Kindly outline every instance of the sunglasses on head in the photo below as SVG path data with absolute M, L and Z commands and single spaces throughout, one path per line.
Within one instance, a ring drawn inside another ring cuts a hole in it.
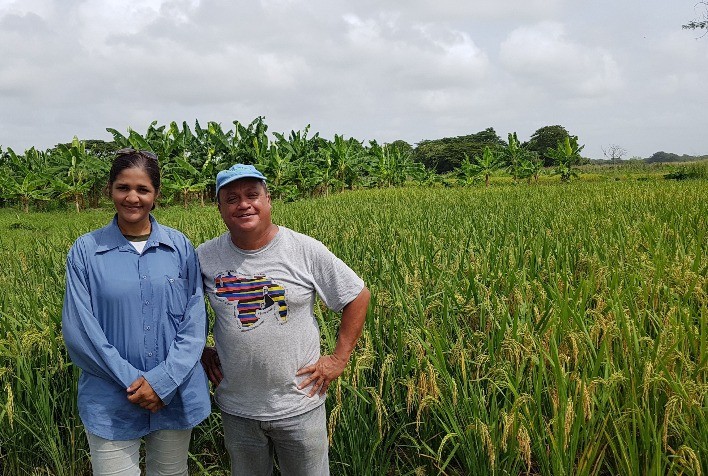
M 115 152 L 117 156 L 130 155 L 138 155 L 143 157 L 149 159 L 157 161 L 158 159 L 157 155 L 152 152 L 144 150 L 136 150 L 132 148 L 124 148 Z

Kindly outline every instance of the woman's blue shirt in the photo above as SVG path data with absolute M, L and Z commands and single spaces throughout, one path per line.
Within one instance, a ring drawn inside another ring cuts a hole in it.
M 82 369 L 79 381 L 78 402 L 79 413 L 87 431 L 103 438 L 113 440 L 135 439 L 156 430 L 193 428 L 211 413 L 207 379 L 199 359 L 205 344 L 207 323 L 199 265 L 193 246 L 183 234 L 171 228 L 162 226 L 151 216 L 151 233 L 141 254 L 121 233 L 115 217 L 109 225 L 77 238 L 67 257 L 66 288 L 62 318 L 62 328 L 66 346 L 73 363 Z M 128 401 L 127 387 L 142 375 L 166 405 L 154 414 Z

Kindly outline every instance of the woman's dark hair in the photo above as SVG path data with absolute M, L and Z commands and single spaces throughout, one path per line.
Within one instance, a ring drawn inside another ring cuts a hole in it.
M 161 181 L 158 161 L 156 155 L 147 151 L 140 151 L 132 149 L 122 149 L 116 152 L 116 156 L 113 161 L 109 176 L 108 187 L 110 189 L 120 173 L 124 170 L 130 168 L 140 168 L 148 175 L 153 186 L 156 192 L 159 192 Z

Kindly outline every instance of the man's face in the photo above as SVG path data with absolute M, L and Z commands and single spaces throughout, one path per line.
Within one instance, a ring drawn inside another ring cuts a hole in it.
M 272 223 L 271 218 L 271 197 L 260 180 L 251 178 L 243 178 L 230 183 L 222 187 L 219 191 L 219 199 L 218 206 L 223 220 L 232 235 L 247 234 L 253 234 L 257 236 L 267 231 Z

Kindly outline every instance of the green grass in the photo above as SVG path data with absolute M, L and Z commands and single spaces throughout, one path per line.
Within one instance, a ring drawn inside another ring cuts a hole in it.
M 316 200 L 274 204 L 274 221 L 320 239 L 364 278 L 374 295 L 364 332 L 346 373 L 330 390 L 328 404 L 333 474 L 589 474 L 708 474 L 708 181 L 606 180 L 565 185 L 549 182 L 535 186 L 504 184 L 483 188 L 415 188 L 349 192 Z M 75 407 L 77 371 L 68 361 L 59 332 L 65 254 L 77 235 L 107 223 L 111 211 L 24 214 L 0 209 L 0 388 L 0 466 L 3 474 L 88 474 L 87 446 Z M 159 221 L 182 230 L 196 245 L 225 231 L 215 207 L 174 208 L 155 210 Z M 193 473 L 226 474 L 228 464 L 217 414 L 193 433 Z M 334 347 L 337 316 L 319 306 L 324 349 Z

